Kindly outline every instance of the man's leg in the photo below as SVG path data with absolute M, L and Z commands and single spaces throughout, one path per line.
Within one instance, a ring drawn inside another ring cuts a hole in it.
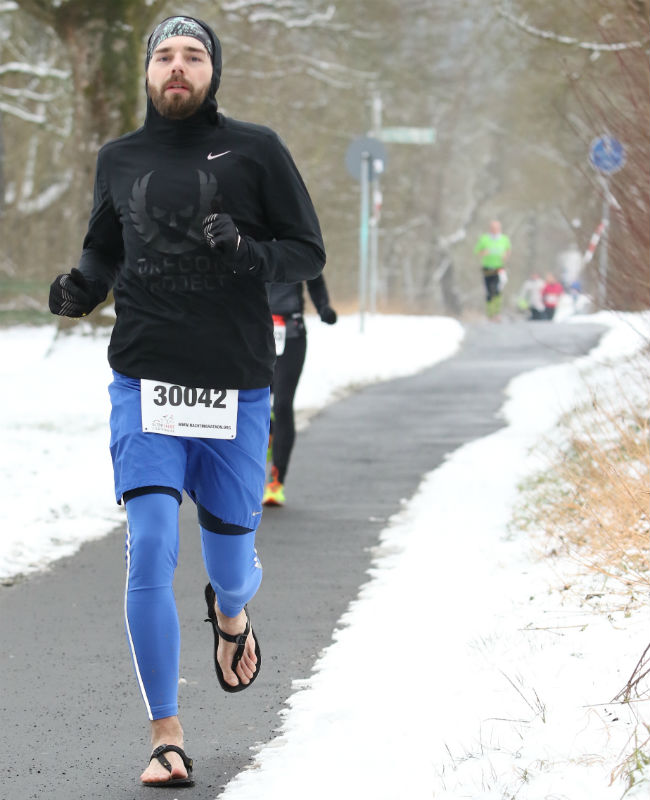
M 484 272 L 484 279 L 486 302 L 486 313 L 489 319 L 492 315 L 492 310 L 493 288 L 494 284 L 492 279 L 492 275 Z
M 180 631 L 172 583 L 177 562 L 179 533 L 178 524 L 179 501 L 172 490 L 168 495 L 157 492 L 140 494 L 135 491 L 124 495 L 128 522 L 126 544 L 127 575 L 125 593 L 125 622 L 128 641 L 138 682 L 151 723 L 151 738 L 152 750 L 161 744 L 174 744 L 183 748 L 183 733 L 177 714 L 178 709 L 177 700 L 180 646 Z M 188 774 L 178 754 L 168 753 L 167 757 L 172 766 L 172 775 L 156 760 L 152 761 L 140 778 L 145 782 L 166 781 L 173 777 L 184 777 Z
M 180 645 L 180 631 L 172 585 L 177 562 L 179 533 L 178 522 L 179 501 L 169 494 L 148 493 L 126 498 L 127 519 L 126 554 L 127 575 L 125 593 L 125 620 L 128 641 L 139 685 L 149 718 L 154 719 L 177 715 L 177 693 Z
M 492 317 L 497 319 L 500 315 L 502 310 L 503 298 L 500 292 L 497 287 L 493 296 L 492 301 Z
M 255 549 L 255 531 L 238 534 L 222 534 L 207 529 L 201 525 L 201 540 L 204 561 L 208 575 L 216 596 L 215 610 L 220 628 L 225 632 L 236 635 L 242 633 L 247 625 L 244 607 L 256 594 L 262 579 L 262 568 Z M 252 632 L 248 637 L 244 654 L 234 673 L 231 668 L 232 662 L 237 646 L 220 638 L 217 656 L 226 682 L 233 686 L 249 683 L 256 670 L 257 660 Z
M 501 296 L 499 292 L 498 282 L 499 280 L 498 275 L 495 271 L 494 273 L 484 275 L 486 294 L 486 310 L 488 318 L 492 319 L 500 313 L 501 305 Z
M 188 467 L 185 489 L 197 505 L 205 566 L 217 599 L 215 608 L 219 625 L 226 633 L 241 634 L 246 626 L 244 607 L 256 593 L 262 579 L 262 568 L 255 549 L 255 533 L 261 518 L 269 424 L 269 389 L 239 391 L 237 434 L 234 440 L 196 440 L 189 448 Z M 244 657 L 233 674 L 231 667 L 236 645 L 220 639 L 217 658 L 226 681 L 232 685 L 249 682 L 256 670 L 254 637 L 249 634 Z
M 142 432 L 140 380 L 113 372 L 113 381 L 109 387 L 111 402 L 111 454 L 113 462 L 116 501 L 125 501 L 128 523 L 126 550 L 127 566 L 127 582 L 125 594 L 125 617 L 127 634 L 138 681 L 150 721 L 151 739 L 154 747 L 162 743 L 182 746 L 183 734 L 176 712 L 177 696 L 179 635 L 175 603 L 171 587 L 178 549 L 178 512 L 187 460 L 184 444 L 180 438 Z M 171 774 L 155 759 L 141 776 L 144 781 L 167 781 Z M 187 773 L 180 757 L 171 751 L 167 757 L 172 766 L 172 777 L 184 777 Z

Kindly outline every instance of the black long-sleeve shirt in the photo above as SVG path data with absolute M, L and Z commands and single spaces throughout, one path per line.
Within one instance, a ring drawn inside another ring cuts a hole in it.
M 264 282 L 294 282 L 313 278 L 321 273 L 326 258 L 318 220 L 308 193 L 291 156 L 276 134 L 268 128 L 219 116 L 219 124 L 215 126 L 201 110 L 189 119 L 177 121 L 161 117 L 149 103 L 144 127 L 102 146 L 98 156 L 93 208 L 79 266 L 84 275 L 114 292 L 116 319 L 108 351 L 111 368 L 130 377 L 146 378 L 188 385 L 239 389 L 260 388 L 271 384 L 275 356 L 271 317 Z M 203 218 L 214 210 L 230 214 L 247 244 L 255 275 L 236 276 L 220 267 L 218 255 L 204 242 L 201 230 Z

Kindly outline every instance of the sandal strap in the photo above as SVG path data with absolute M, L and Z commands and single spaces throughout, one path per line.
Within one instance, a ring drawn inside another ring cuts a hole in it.
M 243 632 L 239 634 L 230 634 L 222 630 L 217 621 L 216 614 L 212 608 L 209 609 L 209 616 L 203 621 L 209 622 L 214 626 L 220 637 L 229 642 L 234 643 L 241 647 L 245 645 L 246 641 L 251 629 L 251 623 L 248 611 L 247 606 L 244 606 L 244 610 L 246 615 L 246 626 Z
M 211 623 L 218 636 L 224 640 L 237 645 L 231 664 L 231 669 L 235 671 L 244 653 L 247 639 L 252 629 L 250 617 L 246 604 L 243 609 L 246 617 L 246 625 L 244 631 L 239 634 L 231 634 L 222 630 L 218 623 L 214 606 L 214 591 L 209 583 L 206 587 L 206 599 L 208 603 L 208 617 L 204 620 Z M 215 648 L 215 660 L 216 658 L 216 646 Z
M 181 758 L 185 767 L 188 771 L 188 776 L 193 766 L 193 760 L 189 758 L 180 746 L 163 744 L 153 750 L 150 760 L 157 759 L 165 769 L 172 773 L 172 767 L 168 759 L 165 757 L 164 753 L 169 752 L 176 752 Z
M 245 629 L 242 633 L 234 635 L 224 632 L 215 620 L 215 624 L 220 637 L 227 641 L 241 646 L 245 645 L 246 641 L 251 629 L 251 625 L 247 610 L 245 608 L 247 621 Z

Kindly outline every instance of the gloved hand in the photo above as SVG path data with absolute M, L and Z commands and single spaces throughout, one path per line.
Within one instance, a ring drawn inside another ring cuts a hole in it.
M 49 301 L 49 309 L 54 314 L 75 318 L 86 316 L 106 297 L 106 291 L 102 291 L 98 282 L 87 279 L 79 269 L 73 268 L 69 274 L 61 274 L 57 276 L 50 286 Z
M 258 269 L 250 263 L 248 247 L 245 241 L 241 236 L 233 220 L 227 213 L 214 213 L 207 216 L 203 221 L 202 227 L 203 237 L 212 249 L 217 252 L 220 263 L 227 269 L 238 275 L 250 274 L 255 275 Z
M 324 323 L 332 325 L 336 323 L 337 319 L 337 315 L 334 309 L 329 306 L 324 306 L 321 310 L 319 314 L 320 318 Z

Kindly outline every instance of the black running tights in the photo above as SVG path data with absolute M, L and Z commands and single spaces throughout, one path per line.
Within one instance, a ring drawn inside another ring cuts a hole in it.
M 296 391 L 305 360 L 307 339 L 305 335 L 295 338 L 286 338 L 284 353 L 277 358 L 272 384 L 274 417 L 272 446 L 273 464 L 278 469 L 278 480 L 283 483 L 285 478 L 295 439 L 295 426 L 293 404 Z

